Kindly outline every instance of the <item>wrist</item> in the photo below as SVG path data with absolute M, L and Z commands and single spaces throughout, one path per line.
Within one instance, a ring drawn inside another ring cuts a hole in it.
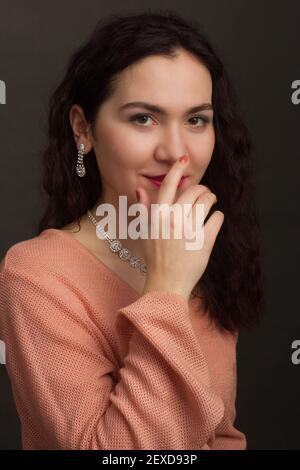
M 190 295 L 182 290 L 182 289 L 174 287 L 169 284 L 160 282 L 153 280 L 147 280 L 144 286 L 144 288 L 142 294 L 143 295 L 149 292 L 155 291 L 159 291 L 173 293 L 178 295 L 182 297 L 187 301 L 189 300 Z

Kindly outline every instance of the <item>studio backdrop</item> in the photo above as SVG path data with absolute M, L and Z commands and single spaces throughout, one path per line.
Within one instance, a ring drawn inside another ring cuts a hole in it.
M 266 303 L 260 324 L 255 331 L 240 334 L 237 347 L 237 409 L 236 426 L 247 436 L 247 449 L 300 449 L 299 425 L 300 417 L 300 291 L 299 287 L 300 237 L 299 181 L 300 169 L 299 147 L 300 141 L 300 59 L 299 36 L 300 2 L 295 0 L 280 2 L 249 0 L 171 1 L 163 2 L 153 1 L 129 2 L 127 12 L 142 12 L 151 8 L 172 9 L 187 19 L 195 19 L 216 49 L 226 66 L 236 91 L 252 138 L 255 163 L 256 196 L 261 226 L 261 249 Z M 1 148 L 0 197 L 1 213 L 0 253 L 1 260 L 12 245 L 31 238 L 46 204 L 41 194 L 42 153 L 46 140 L 46 125 L 49 96 L 63 75 L 68 59 L 75 49 L 89 36 L 98 20 L 112 14 L 125 12 L 123 1 L 73 0 L 45 2 L 30 0 L 26 2 L 2 0 L 0 6 L 0 141 Z M 0 333 L 0 449 L 21 449 L 21 429 L 5 364 L 5 347 Z

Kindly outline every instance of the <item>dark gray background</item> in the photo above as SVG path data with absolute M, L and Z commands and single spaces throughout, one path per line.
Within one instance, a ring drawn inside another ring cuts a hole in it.
M 294 365 L 291 360 L 293 340 L 300 339 L 299 250 L 300 231 L 299 197 L 300 157 L 299 152 L 300 106 L 292 102 L 292 82 L 300 79 L 300 1 L 275 2 L 254 0 L 164 1 L 143 1 L 127 2 L 127 12 L 156 8 L 175 10 L 187 18 L 197 19 L 227 66 L 241 101 L 241 106 L 247 118 L 255 147 L 257 186 L 257 197 L 261 219 L 263 243 L 263 268 L 265 272 L 267 307 L 264 320 L 254 334 L 240 334 L 238 345 L 238 385 L 236 426 L 247 435 L 248 449 L 300 449 L 299 423 L 300 419 L 300 365 Z M 41 153 L 45 140 L 46 110 L 50 93 L 62 77 L 67 60 L 73 51 L 92 31 L 98 18 L 116 12 L 124 11 L 122 1 L 76 0 L 43 2 L 37 1 L 0 1 L 0 79 L 7 83 L 6 105 L 0 105 L 0 133 L 1 167 L 0 175 L 1 207 L 0 259 L 12 244 L 32 237 L 34 223 L 39 220 L 43 207 L 38 191 L 41 175 Z M 0 367 L 0 449 L 20 449 L 20 429 L 5 367 Z

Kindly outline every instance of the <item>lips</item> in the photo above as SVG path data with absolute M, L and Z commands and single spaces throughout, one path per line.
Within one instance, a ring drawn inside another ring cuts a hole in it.
M 163 180 L 165 176 L 166 175 L 159 175 L 154 177 L 146 176 L 145 176 L 151 183 L 157 187 L 160 187 Z M 178 187 L 181 186 L 185 178 L 187 178 L 187 176 L 182 176 L 180 182 L 178 183 Z
M 164 173 L 163 175 L 153 176 L 147 176 L 145 175 L 147 178 L 159 181 L 162 181 L 166 175 Z

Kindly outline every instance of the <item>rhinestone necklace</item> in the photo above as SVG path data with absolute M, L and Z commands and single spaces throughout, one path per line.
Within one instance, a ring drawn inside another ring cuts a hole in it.
M 105 232 L 102 226 L 98 225 L 97 220 L 93 217 L 92 213 L 88 209 L 87 214 L 92 223 L 96 226 L 96 231 L 101 234 L 108 243 L 111 251 L 119 254 L 120 259 L 124 261 L 128 261 L 131 267 L 138 269 L 142 275 L 147 275 L 147 267 L 145 263 L 141 259 L 137 257 L 132 255 L 129 249 L 123 248 L 122 244 L 119 240 L 115 239 L 111 239 Z

